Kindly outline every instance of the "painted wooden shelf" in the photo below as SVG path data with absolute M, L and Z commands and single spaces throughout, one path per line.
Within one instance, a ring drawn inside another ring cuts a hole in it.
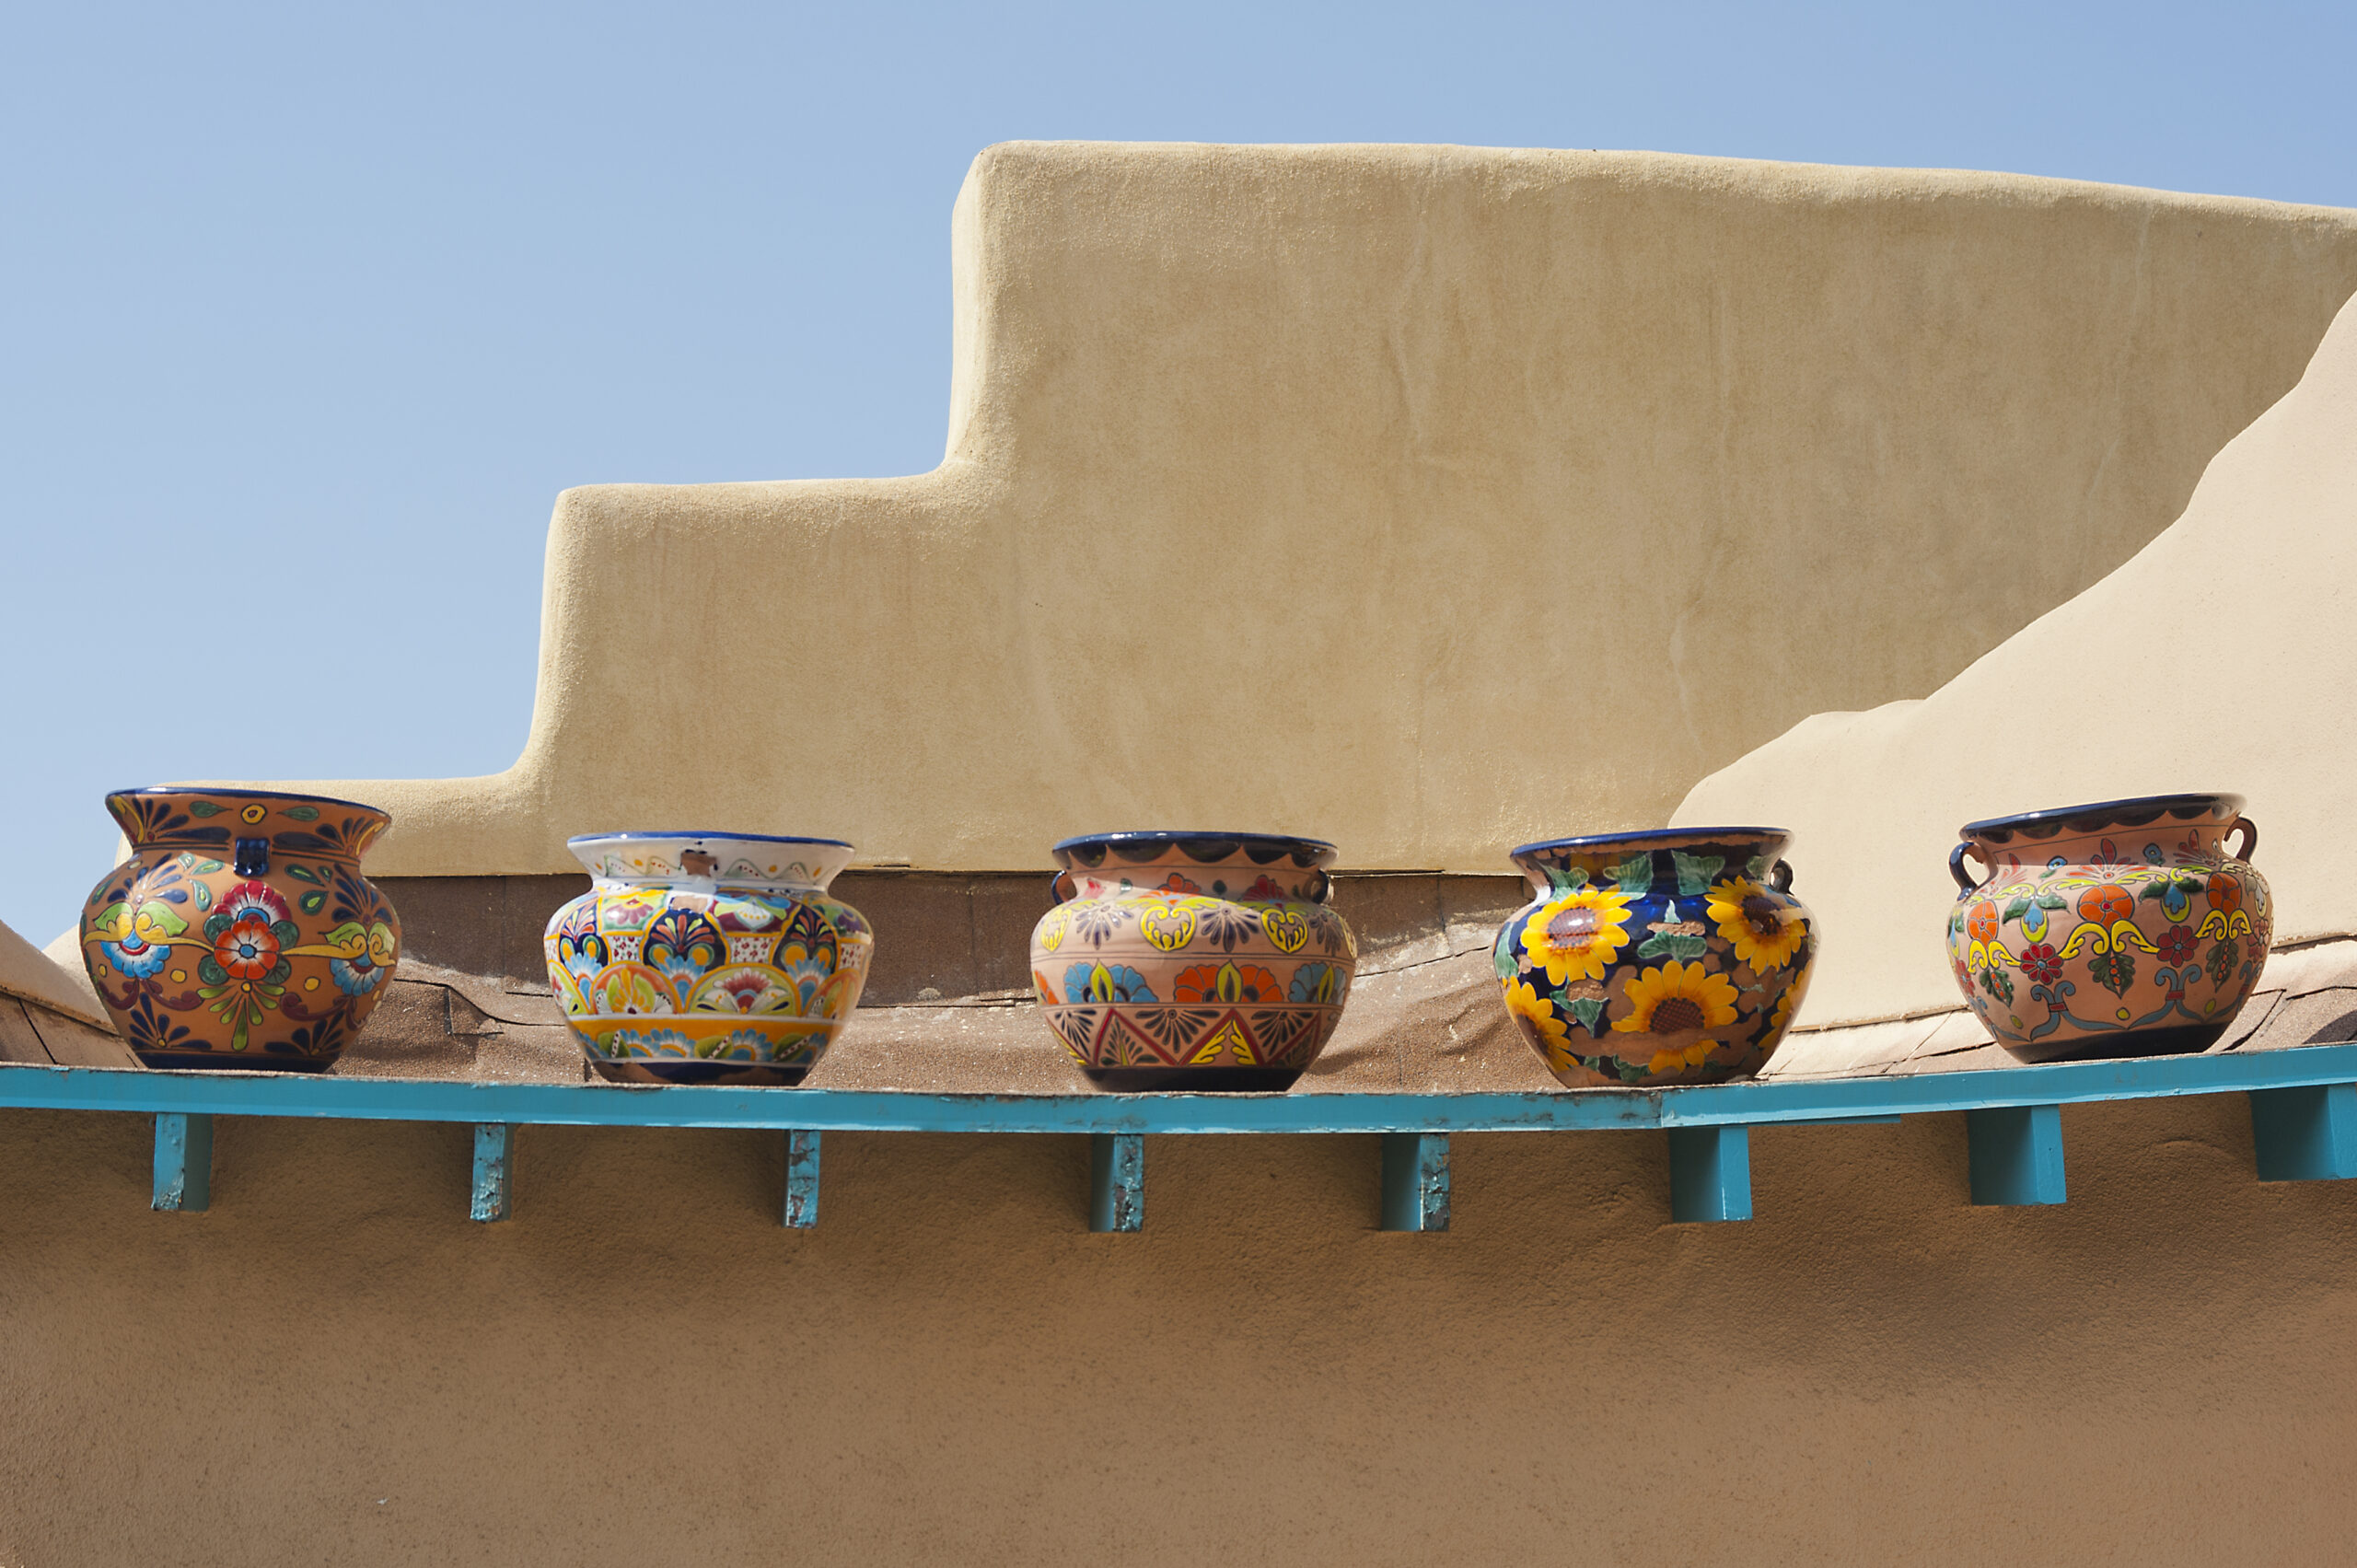
M 1752 1126 L 1891 1122 L 1908 1115 L 1964 1111 L 1968 1120 L 1972 1202 L 1988 1204 L 2057 1204 L 2066 1198 L 2060 1107 L 2071 1103 L 2238 1092 L 2249 1095 L 2258 1178 L 2266 1181 L 2357 1177 L 2357 1042 L 2247 1053 L 2162 1057 L 1885 1077 L 1747 1083 L 1671 1089 L 1448 1094 L 1303 1093 L 1282 1095 L 981 1095 L 810 1088 L 675 1087 L 358 1078 L 250 1073 L 162 1073 L 79 1067 L 0 1066 L 0 1107 L 147 1113 L 156 1116 L 154 1207 L 190 1213 L 208 1206 L 215 1116 L 285 1116 L 454 1122 L 476 1127 L 472 1218 L 497 1221 L 511 1213 L 516 1128 L 541 1124 L 776 1130 L 789 1139 L 783 1223 L 799 1228 L 817 1223 L 822 1133 L 843 1131 L 1087 1134 L 1093 1137 L 1091 1224 L 1097 1231 L 1137 1231 L 1144 1224 L 1145 1134 L 1381 1134 L 1383 1227 L 1401 1231 L 1446 1230 L 1451 1204 L 1447 1139 L 1453 1132 L 1656 1130 L 1668 1134 L 1675 1220 L 1736 1221 L 1752 1216 L 1747 1131 Z

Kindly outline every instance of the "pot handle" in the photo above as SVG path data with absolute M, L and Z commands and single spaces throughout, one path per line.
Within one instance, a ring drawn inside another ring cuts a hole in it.
M 2250 861 L 2258 841 L 2258 835 L 2254 822 L 2246 816 L 2239 816 L 2226 831 L 2231 832 L 2238 827 L 2245 834 L 2243 847 L 2232 857 L 2247 863 Z
M 1070 883 L 1071 871 L 1067 868 L 1059 870 L 1051 878 L 1050 888 L 1051 907 L 1060 906 L 1076 897 L 1076 885 Z
M 1974 844 L 1967 842 L 1957 843 L 1952 851 L 1949 860 L 1951 874 L 1961 890 L 1967 894 L 1977 891 L 1980 884 L 1964 869 L 1963 861 L 1968 853 L 1980 859 L 1985 868 L 1987 862 Z
M 1331 875 L 1322 867 L 1316 868 L 1320 880 L 1317 889 L 1309 898 L 1309 901 L 1317 905 L 1325 906 L 1329 901 L 1332 885 Z
M 1772 890 L 1780 894 L 1790 894 L 1794 874 L 1789 862 L 1779 859 L 1771 869 L 1770 886 Z

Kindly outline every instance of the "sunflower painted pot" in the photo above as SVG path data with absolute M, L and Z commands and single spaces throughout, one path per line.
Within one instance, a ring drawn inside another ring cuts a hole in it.
M 592 889 L 555 912 L 543 942 L 551 983 L 594 1071 L 612 1082 L 796 1086 L 821 1056 L 855 1007 L 874 948 L 871 929 L 858 912 L 829 896 L 826 889 L 850 860 L 854 846 L 832 839 L 668 831 L 589 834 L 567 841 L 594 880 Z
M 1791 866 L 1778 858 L 1789 837 L 1782 829 L 1696 828 L 1566 839 L 1527 844 L 1511 853 L 1538 895 L 1502 926 L 1492 954 L 1511 1016 L 1559 1081 L 1572 1087 L 1715 1083 L 1756 1072 L 1774 1051 L 1805 993 L 1817 944 L 1808 910 L 1790 894 Z
M 1999 1044 L 2024 1062 L 2201 1051 L 2218 1040 L 2249 996 L 2265 965 L 2271 931 L 2271 898 L 2265 879 L 2247 863 L 2258 838 L 2238 795 L 2181 795 L 2139 798 L 2025 813 L 1966 824 L 1949 862 L 1960 892 L 1948 920 L 1948 949 L 1953 971 L 1968 1005 Z M 2239 853 L 2228 854 L 2225 841 L 2240 828 Z M 1964 865 L 1968 856 L 1985 868 L 1980 881 Z
M 105 804 L 131 845 L 131 858 L 103 877 L 87 900 L 78 929 L 87 973 L 119 1033 L 145 1065 L 156 1068 L 324 1072 L 358 1033 L 395 969 L 401 947 L 400 921 L 389 900 L 359 873 L 360 859 L 391 819 L 376 807 L 329 797 L 239 789 L 151 788 L 110 794 Z
M 1052 886 L 1057 904 L 1036 926 L 1029 948 L 1034 984 L 1049 1023 L 1091 1083 L 1109 1090 L 1282 1091 L 1290 1087 L 1332 1037 L 1355 971 L 1355 939 L 1328 903 L 1335 846 L 1318 841 L 1265 834 L 1148 831 L 1103 833 L 1065 840 L 1052 849 L 1061 869 Z

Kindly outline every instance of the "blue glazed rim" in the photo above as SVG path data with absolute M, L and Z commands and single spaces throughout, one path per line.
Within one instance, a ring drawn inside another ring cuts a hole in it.
M 2008 836 L 2016 831 L 2032 838 L 2049 838 L 2071 827 L 2095 831 L 2106 827 L 2143 827 L 2168 816 L 2181 821 L 2232 819 L 2243 812 L 2247 799 L 2239 794 L 2223 793 L 2186 793 L 2126 798 L 2020 813 L 1968 822 L 1958 830 L 1959 836 Z
M 1303 869 L 1329 865 L 1340 853 L 1331 842 L 1279 833 L 1166 830 L 1129 830 L 1076 835 L 1055 842 L 1051 850 L 1058 864 L 1069 868 L 1076 858 L 1092 869 L 1112 854 L 1134 864 L 1149 859 L 1169 847 L 1178 847 L 1200 864 L 1211 864 L 1242 849 L 1256 865 L 1269 865 L 1289 856 Z M 1086 852 L 1097 851 L 1092 859 Z
M 340 807 L 390 817 L 386 808 L 344 798 L 308 793 L 243 787 L 239 785 L 164 784 L 108 791 L 102 798 L 194 794 L 228 795 L 264 799 L 293 800 Z
M 1585 850 L 1618 846 L 1665 844 L 1677 841 L 1730 842 L 1746 838 L 1791 838 L 1790 829 L 1758 826 L 1705 826 L 1693 828 L 1673 828 L 1569 837 L 1525 843 L 1508 852 L 1511 859 L 1562 850 Z
M 832 838 L 790 835 L 775 835 L 722 830 L 615 830 L 572 836 L 566 842 L 569 847 L 621 840 L 722 840 L 750 842 L 812 844 L 855 849 L 850 842 Z

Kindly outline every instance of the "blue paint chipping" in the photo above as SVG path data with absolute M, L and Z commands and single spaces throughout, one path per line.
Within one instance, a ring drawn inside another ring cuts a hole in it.
M 1968 1111 L 1971 1202 L 1986 1206 L 2061 1205 L 2067 1198 L 2060 1106 L 2041 1105 L 1974 1109 Z
M 1447 1230 L 1450 1221 L 1449 1140 L 1446 1134 L 1420 1132 L 1386 1132 L 1381 1138 L 1381 1229 L 1400 1232 L 1432 1232 Z
M 514 1128 L 508 1124 L 479 1123 L 474 1127 L 474 1152 L 470 1219 L 485 1223 L 506 1220 L 511 1213 L 513 1167 Z
M 821 1134 L 816 1131 L 788 1131 L 785 1178 L 785 1198 L 782 1224 L 789 1229 L 808 1229 L 817 1225 L 819 1193 Z
M 152 1209 L 164 1212 L 202 1212 L 209 1209 L 213 1138 L 213 1116 L 204 1113 L 160 1112 L 156 1115 Z
M 1098 1133 L 1092 1136 L 1092 1188 L 1090 1208 L 1090 1229 L 1101 1233 L 1136 1232 L 1143 1228 L 1144 1136 L 1133 1133 Z
M 1673 1220 L 1678 1224 L 1748 1220 L 1753 1216 L 1747 1127 L 1717 1125 L 1699 1127 L 1672 1127 L 1668 1133 Z
M 2262 1181 L 2339 1179 L 2357 1176 L 2357 1084 L 2332 1084 L 2258 1090 L 2249 1094 L 2258 1178 Z

